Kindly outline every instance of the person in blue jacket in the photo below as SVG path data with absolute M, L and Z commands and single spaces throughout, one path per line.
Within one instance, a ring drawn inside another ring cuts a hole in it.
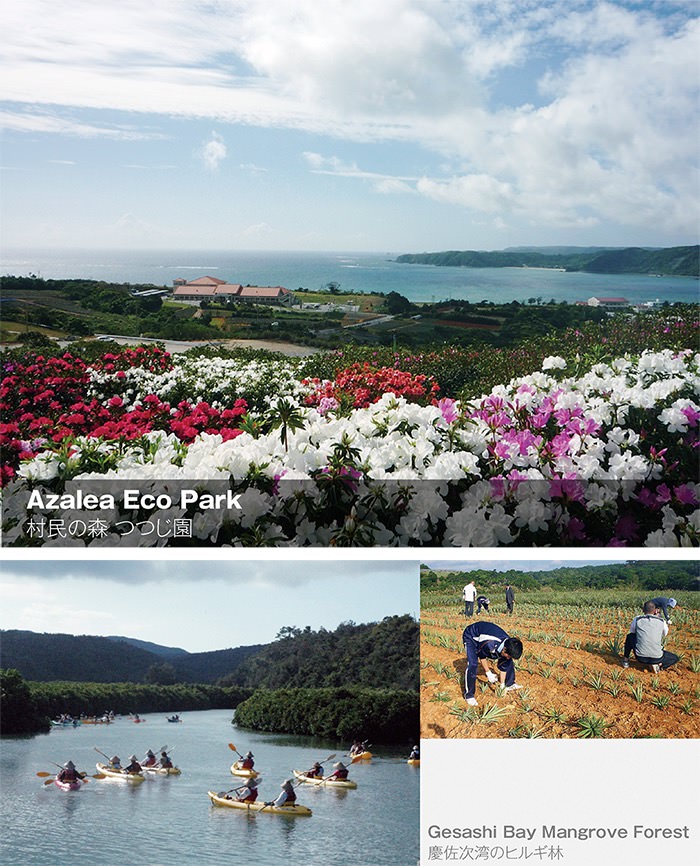
M 519 638 L 510 636 L 501 628 L 493 623 L 482 621 L 478 621 L 464 629 L 463 640 L 467 661 L 465 676 L 465 701 L 472 706 L 477 706 L 475 691 L 478 665 L 480 661 L 489 682 L 493 684 L 499 683 L 508 690 L 521 688 L 515 682 L 515 660 L 521 657 L 523 650 L 523 644 Z M 499 675 L 490 669 L 490 661 L 495 661 Z
M 657 610 L 661 611 L 667 623 L 671 622 L 668 611 L 669 608 L 674 609 L 678 606 L 676 599 L 667 597 L 656 597 L 650 600 L 656 605 Z

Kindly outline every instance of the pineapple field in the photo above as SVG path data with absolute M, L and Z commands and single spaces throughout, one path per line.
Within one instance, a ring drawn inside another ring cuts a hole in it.
M 700 736 L 700 601 L 694 592 L 674 592 L 679 607 L 673 610 L 665 648 L 681 657 L 677 664 L 657 674 L 631 657 L 628 670 L 622 667 L 624 642 L 632 619 L 641 613 L 641 603 L 661 593 L 634 589 L 583 589 L 564 591 L 518 590 L 514 613 L 507 614 L 502 591 L 492 593 L 490 610 L 466 619 L 459 593 L 430 590 L 421 593 L 421 738 L 638 738 L 659 737 L 690 738 Z M 466 660 L 462 638 L 463 629 L 478 619 L 497 624 L 511 636 L 521 638 L 525 650 L 516 663 L 516 681 L 521 689 L 507 692 L 489 683 L 479 665 L 476 691 L 477 707 L 467 705 L 464 698 Z

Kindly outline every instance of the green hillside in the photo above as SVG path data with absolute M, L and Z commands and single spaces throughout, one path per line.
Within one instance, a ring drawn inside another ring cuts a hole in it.
M 425 264 L 440 266 L 483 268 L 516 267 L 555 268 L 573 271 L 614 274 L 642 274 L 688 276 L 698 277 L 700 273 L 700 245 L 659 249 L 635 248 L 593 250 L 584 248 L 564 253 L 529 250 L 477 251 L 450 251 L 400 255 L 395 260 L 400 263 Z

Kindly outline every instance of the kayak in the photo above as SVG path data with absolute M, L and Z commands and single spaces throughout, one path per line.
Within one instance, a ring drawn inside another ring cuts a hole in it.
M 79 780 L 67 781 L 63 781 L 55 779 L 53 784 L 57 787 L 62 790 L 79 790 L 83 783 Z
M 142 771 L 155 774 L 167 776 L 168 775 L 180 775 L 181 771 L 178 767 L 174 767 L 166 768 L 154 766 L 142 766 Z
M 135 784 L 145 781 L 145 775 L 139 774 L 127 773 L 124 769 L 116 770 L 107 765 L 98 762 L 96 765 L 97 771 L 110 779 L 117 779 Z
M 352 756 L 352 760 L 351 763 L 356 763 L 354 762 L 369 760 L 372 758 L 372 753 L 368 751 L 363 752 Z
M 318 787 L 323 787 L 345 789 L 357 789 L 357 783 L 348 779 L 344 780 L 319 777 L 312 777 L 306 776 L 302 771 L 294 770 L 294 775 L 301 783 L 314 785 Z
M 296 804 L 279 806 L 267 806 L 263 803 L 247 803 L 235 800 L 229 799 L 225 796 L 208 791 L 208 795 L 213 805 L 242 810 L 251 813 L 263 812 L 273 814 L 283 815 L 291 817 L 304 816 L 312 816 L 312 810 L 308 807 Z
M 251 778 L 255 778 L 259 776 L 259 774 L 257 770 L 242 768 L 239 761 L 232 763 L 230 770 L 231 774 L 242 777 Z
M 419 758 L 417 759 L 409 759 L 407 760 L 407 764 L 414 766 L 420 766 L 420 760 Z

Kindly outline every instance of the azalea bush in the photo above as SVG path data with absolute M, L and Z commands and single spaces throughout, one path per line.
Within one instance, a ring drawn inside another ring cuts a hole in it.
M 690 350 L 667 350 L 622 356 L 584 371 L 580 360 L 551 355 L 540 360 L 538 369 L 465 400 L 439 394 L 436 381 L 426 373 L 352 364 L 327 381 L 303 381 L 301 365 L 272 361 L 249 378 L 238 360 L 238 373 L 222 384 L 210 370 L 233 372 L 233 366 L 198 363 L 203 376 L 193 392 L 202 397 L 216 384 L 216 400 L 164 406 L 167 394 L 180 395 L 181 379 L 190 385 L 196 366 L 188 360 L 162 362 L 163 370 L 145 370 L 117 362 L 113 371 L 94 364 L 75 377 L 68 358 L 70 398 L 49 401 L 47 411 L 76 411 L 74 400 L 115 413 L 116 422 L 153 411 L 159 422 L 134 427 L 132 438 L 103 426 L 89 430 L 59 414 L 70 433 L 32 441 L 20 439 L 33 422 L 27 405 L 3 432 L 18 475 L 8 493 L 4 517 L 6 543 L 66 543 L 32 537 L 27 531 L 26 492 L 33 489 L 74 490 L 87 481 L 121 482 L 136 480 L 157 490 L 166 485 L 220 482 L 240 494 L 240 514 L 176 504 L 159 515 L 169 521 L 188 519 L 193 531 L 189 541 L 151 537 L 136 542 L 117 527 L 130 516 L 118 508 L 106 516 L 109 529 L 97 539 L 84 538 L 74 543 L 114 544 L 313 545 L 696 545 L 700 538 L 698 467 L 699 357 Z M 255 385 L 262 376 L 277 377 L 281 387 L 257 399 Z M 2 397 L 11 409 L 17 400 L 9 393 Z M 157 512 L 131 516 L 154 521 Z M 41 518 L 41 508 L 34 508 L 30 518 Z

